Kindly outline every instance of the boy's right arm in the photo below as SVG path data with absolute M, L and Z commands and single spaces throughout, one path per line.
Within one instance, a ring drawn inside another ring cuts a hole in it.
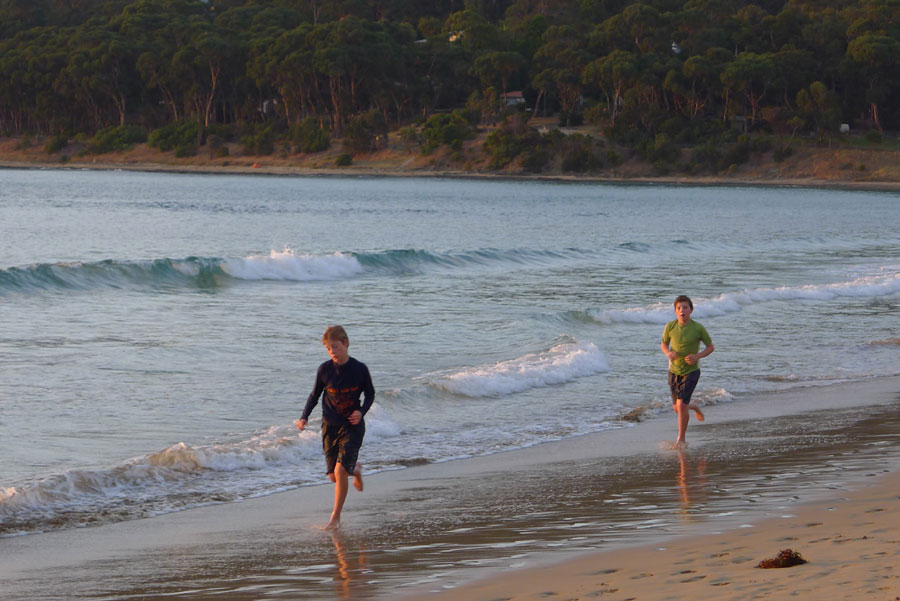
M 678 358 L 678 354 L 674 351 L 670 349 L 666 341 L 662 341 L 660 346 L 661 350 L 671 362 Z
M 300 431 L 304 430 L 307 424 L 308 416 L 316 405 L 321 394 L 324 389 L 324 380 L 321 376 L 321 366 L 316 375 L 316 380 L 313 391 L 310 394 L 308 398 L 301 417 L 295 423 Z

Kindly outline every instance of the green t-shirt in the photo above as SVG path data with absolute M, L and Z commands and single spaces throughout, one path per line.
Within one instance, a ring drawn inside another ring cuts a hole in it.
M 706 329 L 698 322 L 692 320 L 683 326 L 676 319 L 667 323 L 661 340 L 680 356 L 669 364 L 669 372 L 678 375 L 684 375 L 700 369 L 699 362 L 691 365 L 684 361 L 685 356 L 699 352 L 701 340 L 707 346 L 712 344 L 711 339 Z

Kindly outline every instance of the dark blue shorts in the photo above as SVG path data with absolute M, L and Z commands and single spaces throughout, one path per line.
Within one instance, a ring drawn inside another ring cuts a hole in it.
M 328 474 L 333 473 L 339 462 L 349 474 L 353 474 L 358 459 L 358 455 L 365 433 L 365 424 L 362 420 L 355 426 L 350 424 L 334 425 L 323 423 L 322 430 L 323 449 L 326 460 Z
M 690 404 L 692 395 L 696 387 L 700 377 L 700 371 L 699 369 L 684 375 L 678 375 L 668 372 L 668 381 L 674 405 L 680 398 L 684 404 Z

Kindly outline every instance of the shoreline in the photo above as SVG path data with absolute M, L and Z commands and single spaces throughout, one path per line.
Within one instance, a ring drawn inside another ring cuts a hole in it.
M 784 515 L 722 531 L 678 537 L 664 542 L 583 555 L 563 562 L 493 576 L 453 589 L 405 596 L 404 601 L 484 601 L 501 599 L 508 601 L 602 598 L 613 601 L 678 599 L 707 600 L 840 598 L 846 601 L 894 601 L 900 591 L 900 485 L 900 471 L 891 471 L 846 493 L 794 507 Z M 808 563 L 779 569 L 761 569 L 758 563 L 773 558 L 786 549 L 798 553 Z
M 803 177 L 774 177 L 706 176 L 699 177 L 679 176 L 631 176 L 536 174 L 489 172 L 441 169 L 417 169 L 361 167 L 316 167 L 265 165 L 202 165 L 104 161 L 100 162 L 77 162 L 59 163 L 0 160 L 0 169 L 18 170 L 125 171 L 148 173 L 214 175 L 263 175 L 281 177 L 343 177 L 464 179 L 498 181 L 523 181 L 623 185 L 661 185 L 695 187 L 779 187 L 894 192 L 900 191 L 900 181 L 860 181 Z
M 805 504 L 847 494 L 870 480 L 870 474 L 900 471 L 900 450 L 889 445 L 900 429 L 900 376 L 817 389 L 799 389 L 708 407 L 707 421 L 688 432 L 691 445 L 686 455 L 664 450 L 659 446 L 673 434 L 669 416 L 649 419 L 635 426 L 497 454 L 371 474 L 361 496 L 351 490 L 341 531 L 332 536 L 317 529 L 329 513 L 333 491 L 329 485 L 310 486 L 241 502 L 207 506 L 146 519 L 0 539 L 4 559 L 0 566 L 4 587 L 20 601 L 96 598 L 203 599 L 215 596 L 227 601 L 248 601 L 264 595 L 292 599 L 396 599 L 400 594 L 451 601 L 471 598 L 453 592 L 497 582 L 588 559 L 603 549 L 618 555 L 719 531 L 726 539 L 744 534 L 740 526 L 791 513 Z M 850 394 L 858 405 L 843 408 Z M 780 550 L 766 548 L 765 557 Z

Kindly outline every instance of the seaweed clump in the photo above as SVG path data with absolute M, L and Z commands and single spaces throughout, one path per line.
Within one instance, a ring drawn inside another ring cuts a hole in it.
M 790 549 L 786 549 L 779 552 L 775 558 L 762 560 L 756 567 L 766 569 L 777 568 L 785 568 L 808 563 L 799 553 Z

